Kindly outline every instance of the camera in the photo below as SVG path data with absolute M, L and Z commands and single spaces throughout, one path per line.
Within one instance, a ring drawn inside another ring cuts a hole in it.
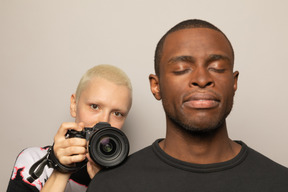
M 66 138 L 74 138 L 74 137 L 87 139 L 88 143 L 88 151 L 91 158 L 95 163 L 102 166 L 107 168 L 112 167 L 118 165 L 124 161 L 128 155 L 129 151 L 129 142 L 125 134 L 119 129 L 112 127 L 109 123 L 103 122 L 99 122 L 91 128 L 85 127 L 82 131 L 68 130 L 67 135 L 66 133 Z M 77 167 L 83 166 L 83 164 L 86 164 L 87 160 L 84 162 L 78 163 Z

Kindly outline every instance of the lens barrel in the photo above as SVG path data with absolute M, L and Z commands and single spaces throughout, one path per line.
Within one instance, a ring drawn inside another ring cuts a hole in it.
M 113 167 L 121 163 L 125 160 L 128 155 L 129 151 L 129 142 L 125 134 L 120 130 L 116 128 L 108 126 L 109 127 L 104 127 L 99 129 L 93 133 L 89 140 L 88 150 L 91 158 L 94 162 L 104 167 Z

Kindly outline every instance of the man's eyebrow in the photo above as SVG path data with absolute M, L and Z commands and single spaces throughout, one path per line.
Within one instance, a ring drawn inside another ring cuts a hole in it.
M 182 56 L 178 56 L 172 57 L 172 58 L 168 60 L 168 64 L 174 64 L 180 62 L 194 63 L 195 63 L 195 58 L 193 56 L 189 56 L 183 55 Z M 230 63 L 232 63 L 231 58 L 228 57 L 228 56 L 220 54 L 212 54 L 210 55 L 209 55 L 206 61 L 206 63 L 210 63 L 214 61 L 223 60 L 225 60 L 229 62 Z
M 231 63 L 232 62 L 230 58 L 227 56 L 219 54 L 213 54 L 209 55 L 209 56 L 207 60 L 208 63 L 219 60 L 225 60 Z
M 195 58 L 191 56 L 187 56 L 183 55 L 185 56 L 179 56 L 173 57 L 170 59 L 169 59 L 168 63 L 171 64 L 175 63 L 183 61 L 182 62 L 194 63 L 195 62 Z

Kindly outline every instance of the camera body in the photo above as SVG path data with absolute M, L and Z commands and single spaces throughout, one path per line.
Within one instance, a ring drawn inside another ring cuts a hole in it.
M 124 161 L 128 155 L 129 151 L 129 142 L 125 134 L 119 129 L 112 127 L 109 123 L 103 122 L 99 122 L 91 128 L 87 127 L 84 128 L 83 131 L 68 130 L 67 135 L 66 133 L 66 138 L 74 138 L 74 137 L 86 139 L 88 142 L 88 151 L 91 158 L 95 163 L 102 166 L 107 168 L 109 167 L 113 167 L 118 165 Z M 87 160 L 78 164 L 77 167 L 81 167 L 86 164 Z

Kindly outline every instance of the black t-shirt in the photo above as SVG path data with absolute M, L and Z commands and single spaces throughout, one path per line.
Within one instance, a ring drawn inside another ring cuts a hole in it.
M 221 163 L 201 165 L 184 162 L 176 159 L 166 154 L 159 146 L 159 139 L 152 144 L 152 145 L 137 152 L 130 156 L 124 164 L 113 169 L 100 171 L 92 180 L 88 188 L 87 192 L 117 192 L 125 192 L 129 191 L 138 192 L 151 192 L 155 191 L 176 192 L 212 192 L 244 192 L 248 191 L 255 192 L 288 192 L 288 169 L 274 162 L 250 148 L 242 142 L 238 141 L 242 148 L 239 154 L 234 158 L 228 161 Z

